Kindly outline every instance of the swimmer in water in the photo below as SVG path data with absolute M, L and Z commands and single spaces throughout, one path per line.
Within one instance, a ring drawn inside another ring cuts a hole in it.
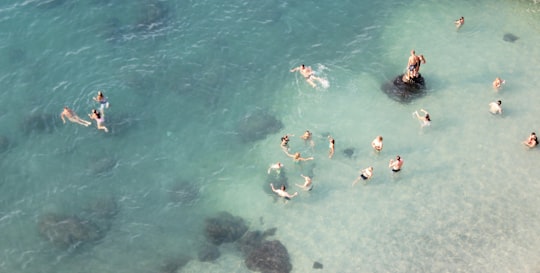
M 535 132 L 532 132 L 526 141 L 523 142 L 523 144 L 530 148 L 533 148 L 537 146 L 538 144 L 538 140 L 536 135 Z
M 429 113 L 425 110 L 423 109 L 419 110 L 425 114 L 425 116 L 420 116 L 418 112 L 418 111 L 413 112 L 417 119 L 421 121 L 421 127 L 430 126 L 430 123 L 431 121 Z
M 503 101 L 499 100 L 495 102 L 492 102 L 489 104 L 490 108 L 490 112 L 493 114 L 502 114 L 502 108 L 501 106 L 502 102 Z
M 311 132 L 308 130 L 306 130 L 302 136 L 299 138 L 303 139 L 306 144 L 309 143 L 310 146 L 313 147 L 315 146 L 313 145 L 315 145 L 313 140 L 312 139 L 312 132 Z
M 281 138 L 281 148 L 287 153 L 288 149 L 289 151 L 289 145 L 288 147 L 289 140 L 290 142 L 289 136 L 295 136 L 293 135 L 287 134 L 282 137 Z
M 505 80 L 503 80 L 499 77 L 498 77 L 493 81 L 492 85 L 495 90 L 499 90 L 501 88 L 502 84 L 506 83 L 505 82 Z
M 66 106 L 65 106 L 60 116 L 64 124 L 66 123 L 65 117 L 66 118 L 70 121 L 82 125 L 83 125 L 87 127 L 92 123 L 90 122 L 80 118 L 74 111 Z
M 382 136 L 378 136 L 372 141 L 371 145 L 376 152 L 378 152 L 382 151 L 383 147 L 383 138 Z
M 330 136 L 328 136 L 329 144 L 329 156 L 327 156 L 331 159 L 333 156 L 335 152 L 335 142 L 334 138 L 333 138 Z
M 96 120 L 97 128 L 106 131 L 104 132 L 108 132 L 107 126 L 106 128 L 104 125 L 104 118 L 101 113 L 94 109 L 92 109 L 92 113 L 87 115 L 91 118 L 90 119 Z
M 289 157 L 294 158 L 292 159 L 296 162 L 312 160 L 314 159 L 313 157 L 303 158 L 299 152 L 297 152 L 293 155 L 294 154 L 287 154 Z
M 462 17 L 454 21 L 455 26 L 456 24 L 456 29 L 460 30 L 459 29 L 461 28 L 464 23 L 464 18 L 462 15 Z
M 311 191 L 313 187 L 312 182 L 312 181 L 311 177 L 307 176 L 305 176 L 302 174 L 301 173 L 301 177 L 303 177 L 305 181 L 303 185 L 298 184 L 294 184 L 297 186 L 301 188 L 306 191 Z
M 280 174 L 281 170 L 281 167 L 282 169 L 284 165 L 282 163 L 278 162 L 274 164 L 273 164 L 268 168 L 267 173 L 269 174 L 272 172 L 270 171 L 274 171 L 278 174 Z
M 364 169 L 360 171 L 360 175 L 353 181 L 352 186 L 353 186 L 361 180 L 365 181 L 363 183 L 364 185 L 367 184 L 367 180 L 371 179 L 371 178 L 373 174 L 373 167 L 370 166 L 370 167 Z
M 97 96 L 92 99 L 100 104 L 100 108 L 102 112 L 102 114 L 105 108 L 109 108 L 109 103 L 107 99 L 103 94 L 102 91 L 98 91 L 98 92 Z
M 300 73 L 305 79 L 313 88 L 317 88 L 317 84 L 314 82 L 317 81 L 322 84 L 324 84 L 324 80 L 314 75 L 314 73 L 311 67 L 310 66 L 306 66 L 303 64 L 299 66 L 290 70 L 290 72 L 294 72 L 299 71 Z
M 288 194 L 290 193 L 286 192 L 286 188 L 285 185 L 280 185 L 282 186 L 278 189 L 275 188 L 273 184 L 274 183 L 270 183 L 271 188 L 273 192 L 277 194 L 279 196 L 286 199 L 287 200 L 289 200 L 294 197 L 298 195 L 298 192 L 293 193 L 295 194 Z

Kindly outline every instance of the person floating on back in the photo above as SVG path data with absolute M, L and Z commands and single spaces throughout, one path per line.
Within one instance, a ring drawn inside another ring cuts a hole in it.
M 66 118 L 69 120 L 69 121 L 83 125 L 87 127 L 92 123 L 90 122 L 80 118 L 74 111 L 66 106 L 65 106 L 60 116 L 64 124 L 66 123 L 65 117 Z

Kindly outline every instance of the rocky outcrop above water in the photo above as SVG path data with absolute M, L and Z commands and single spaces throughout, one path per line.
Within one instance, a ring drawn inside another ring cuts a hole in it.
M 403 103 L 409 103 L 414 99 L 422 97 L 427 93 L 425 89 L 425 83 L 424 79 L 420 74 L 417 78 L 413 78 L 408 82 L 403 81 L 404 76 L 403 74 L 396 77 L 393 81 L 385 83 L 381 87 L 382 91 L 387 94 L 388 97 L 396 101 Z

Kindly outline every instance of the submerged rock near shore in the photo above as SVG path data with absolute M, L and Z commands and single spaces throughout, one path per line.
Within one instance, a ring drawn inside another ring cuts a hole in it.
M 75 216 L 64 215 L 52 213 L 48 213 L 41 217 L 38 224 L 40 235 L 57 247 L 63 249 L 75 248 L 82 244 L 99 240 L 103 237 L 103 233 L 97 225 L 90 221 L 79 218 Z
M 291 272 L 292 266 L 288 252 L 284 245 L 278 240 L 273 240 L 271 241 L 264 241 L 257 247 L 246 256 L 245 261 L 246 266 L 251 270 L 259 272 L 268 273 L 286 273 Z
M 217 216 L 206 219 L 205 236 L 209 242 L 215 245 L 219 245 L 223 243 L 228 243 L 233 242 L 239 239 L 248 229 L 248 228 L 244 220 L 240 217 L 236 217 L 227 212 L 220 212 Z

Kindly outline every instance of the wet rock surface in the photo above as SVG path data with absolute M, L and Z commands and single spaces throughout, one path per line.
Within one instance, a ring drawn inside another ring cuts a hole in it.
M 403 74 L 396 77 L 393 81 L 385 83 L 381 86 L 381 90 L 390 98 L 401 103 L 409 103 L 413 100 L 422 97 L 427 93 L 425 87 L 425 83 L 424 78 L 420 75 L 409 82 L 403 82 Z

